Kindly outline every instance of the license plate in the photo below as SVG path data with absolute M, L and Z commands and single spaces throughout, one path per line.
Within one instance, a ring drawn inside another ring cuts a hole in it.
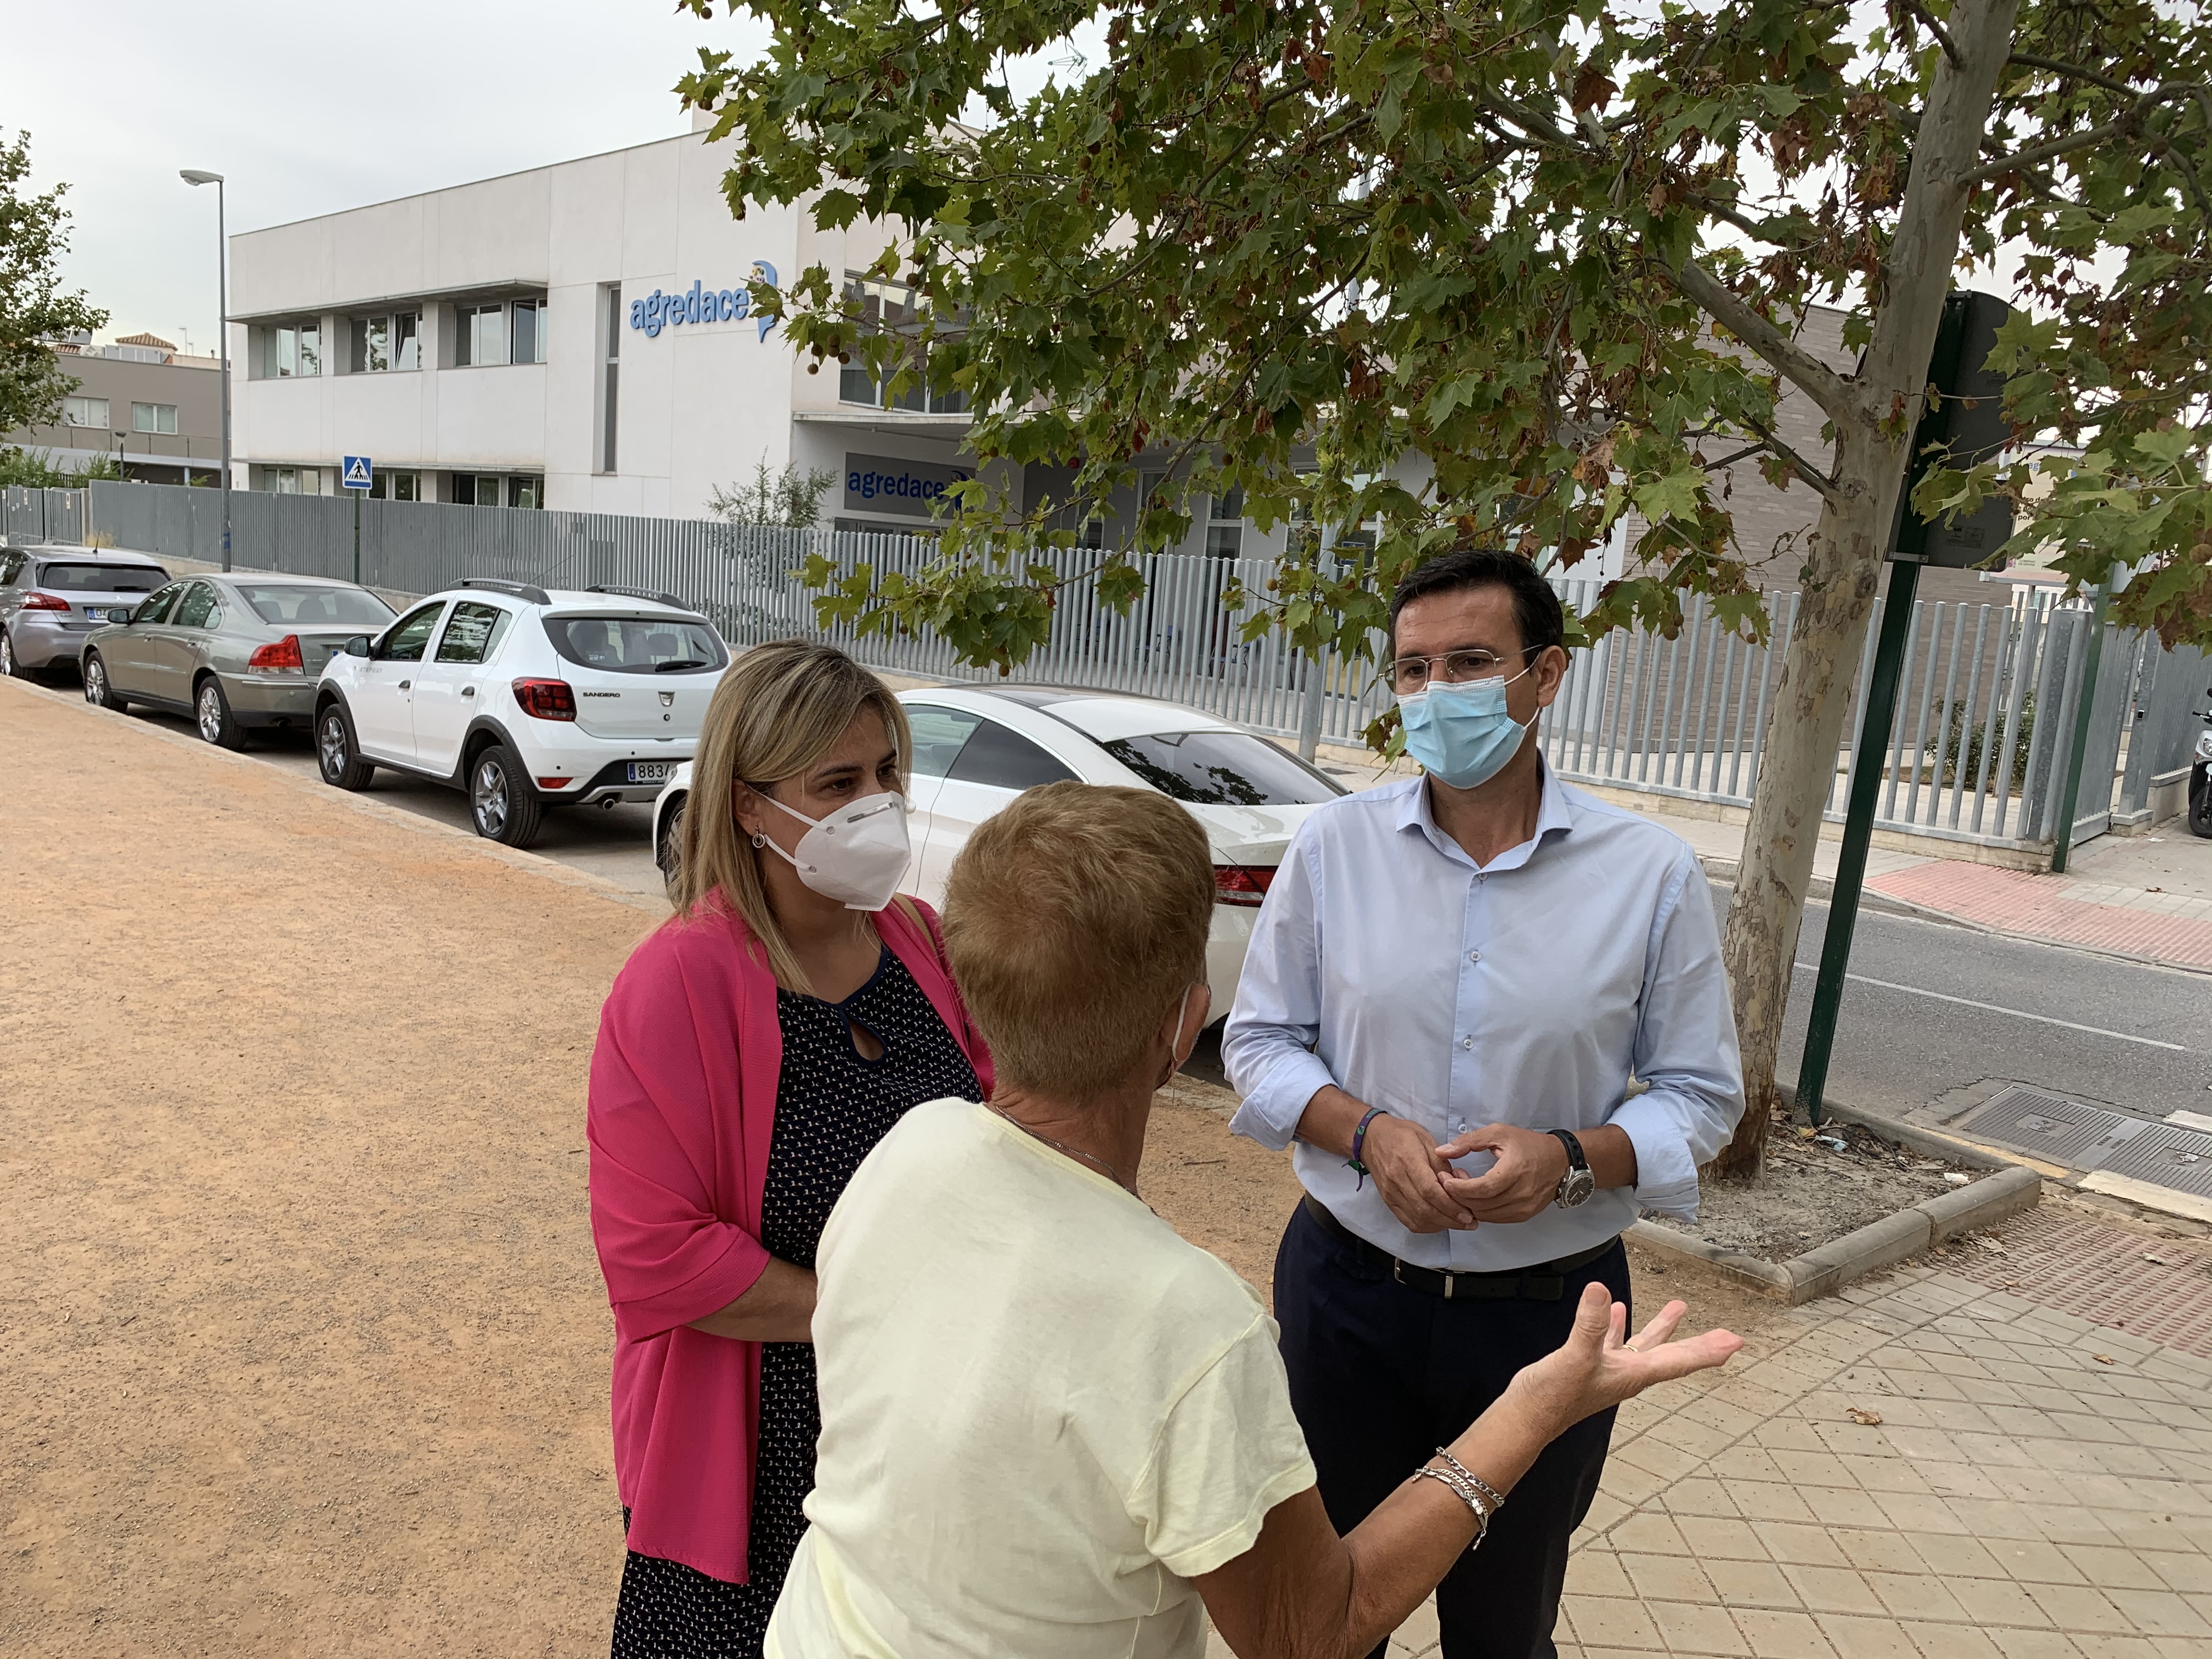
M 119 621 L 129 616 L 129 611 L 123 609 L 112 609 L 100 607 L 87 607 L 85 612 L 86 618 L 89 623 L 99 623 L 112 621 Z
M 672 762 L 633 762 L 627 764 L 627 781 L 633 784 L 664 782 L 672 776 L 678 763 Z

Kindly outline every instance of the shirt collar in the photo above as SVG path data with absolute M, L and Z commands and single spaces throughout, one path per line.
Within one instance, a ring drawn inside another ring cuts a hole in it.
M 1553 830 L 1569 835 L 1575 827 L 1571 806 L 1560 783 L 1540 750 L 1538 760 L 1541 781 L 1539 814 L 1531 840 L 1508 850 L 1482 869 L 1486 872 L 1520 867 L 1543 845 Z M 1439 850 L 1472 866 L 1473 860 L 1435 824 L 1425 776 L 1415 776 L 1406 787 L 1399 803 L 1395 828 L 1400 830 L 1418 830 Z

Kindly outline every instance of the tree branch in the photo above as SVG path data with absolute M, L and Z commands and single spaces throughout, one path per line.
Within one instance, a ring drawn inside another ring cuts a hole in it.
M 1917 19 L 1936 40 L 1954 69 L 1965 69 L 1965 64 L 1959 50 L 1942 24 L 1920 0 L 1903 0 L 1904 8 Z
M 1831 418 L 1840 421 L 1856 413 L 1857 400 L 1847 381 L 1763 317 L 1695 261 L 1686 261 L 1669 271 L 1680 290 L 1814 400 Z
M 2068 78 L 2082 80 L 2127 97 L 2137 96 L 2139 88 L 2086 67 L 2030 53 L 2014 52 L 2008 58 L 2007 62 L 2047 71 Z
M 2150 110 L 2173 96 L 2194 96 L 2198 89 L 2187 83 L 2166 83 L 2141 94 L 2129 109 L 2110 121 L 2002 156 L 1999 156 L 1958 176 L 1955 186 L 1962 190 L 1985 179 L 2035 166 L 2065 154 L 2127 135 L 2139 128 Z

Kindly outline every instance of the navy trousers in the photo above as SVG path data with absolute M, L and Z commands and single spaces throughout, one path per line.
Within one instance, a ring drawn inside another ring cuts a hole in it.
M 1629 1267 L 1621 1245 L 1567 1275 L 1560 1300 L 1451 1300 L 1403 1285 L 1326 1231 L 1300 1206 L 1278 1247 L 1273 1300 L 1294 1410 L 1307 1438 L 1326 1509 L 1340 1533 L 1350 1531 L 1441 1446 L 1449 1444 L 1500 1395 L 1516 1370 L 1555 1349 L 1566 1337 L 1583 1285 L 1602 1281 L 1619 1302 L 1629 1302 Z M 1573 1532 L 1587 1515 L 1599 1486 L 1615 1413 L 1608 1410 L 1570 1429 L 1547 1448 L 1511 1492 L 1477 1552 L 1462 1557 L 1436 1593 L 1444 1659 L 1556 1659 L 1553 1634 Z

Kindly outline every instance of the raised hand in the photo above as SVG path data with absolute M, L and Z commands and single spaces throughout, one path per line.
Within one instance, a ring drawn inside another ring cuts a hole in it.
M 1508 1391 L 1522 1393 L 1530 1407 L 1559 1431 L 1586 1417 L 1632 1398 L 1654 1384 L 1723 1364 L 1743 1346 L 1742 1338 L 1720 1328 L 1681 1340 L 1669 1340 L 1687 1308 L 1683 1302 L 1672 1300 L 1633 1338 L 1626 1337 L 1626 1307 L 1611 1300 L 1605 1285 L 1593 1282 L 1583 1289 L 1570 1337 L 1557 1351 L 1519 1371 Z

